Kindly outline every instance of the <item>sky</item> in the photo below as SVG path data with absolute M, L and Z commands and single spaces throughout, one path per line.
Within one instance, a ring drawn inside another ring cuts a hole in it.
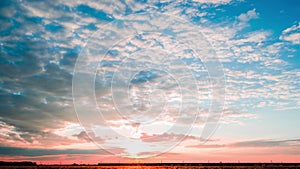
M 115 0 L 75 0 L 71 1 L 1 0 L 0 8 L 0 161 L 34 161 L 40 164 L 58 164 L 116 162 L 271 162 L 300 162 L 300 14 L 300 0 L 176 0 Z

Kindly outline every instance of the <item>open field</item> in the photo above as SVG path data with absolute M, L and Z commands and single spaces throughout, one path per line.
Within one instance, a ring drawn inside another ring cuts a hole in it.
M 59 169 L 141 169 L 139 168 L 148 169 L 300 169 L 300 163 L 223 163 L 225 164 L 219 163 L 179 163 L 175 164 L 171 163 L 160 163 L 162 164 L 156 163 L 134 164 L 125 164 L 119 163 L 121 164 L 110 164 L 88 165 L 47 165 L 25 166 L 0 166 L 1 169 L 54 169 L 58 168 Z
M 265 167 L 259 166 L 261 167 L 257 167 L 251 166 L 253 167 L 245 166 L 198 166 L 1 166 L 1 169 L 300 169 L 300 167 L 295 166 L 291 166 L 287 167 L 287 166 L 282 167 L 278 166 L 269 167 Z

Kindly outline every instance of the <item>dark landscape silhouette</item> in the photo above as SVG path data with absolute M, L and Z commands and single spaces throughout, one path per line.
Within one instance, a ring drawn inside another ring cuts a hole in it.
M 37 164 L 36 162 L 27 161 L 15 162 L 10 162 L 0 161 L 0 168 L 37 168 L 69 168 L 67 169 L 76 168 L 93 168 L 97 169 L 110 168 L 125 168 L 123 169 L 130 168 L 137 168 L 160 169 L 168 168 L 199 169 L 228 169 L 232 168 L 237 169 L 300 169 L 300 163 L 221 163 L 223 162 L 217 163 L 109 163 L 87 164 L 79 164 L 75 163 L 67 165 L 52 164 L 48 165 Z

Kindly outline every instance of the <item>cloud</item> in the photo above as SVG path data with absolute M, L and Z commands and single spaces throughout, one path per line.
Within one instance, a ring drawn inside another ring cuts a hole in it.
M 1 55 L 1 94 L 0 98 L 1 102 L 1 110 L 0 114 L 1 120 L 6 127 L 11 127 L 11 131 L 6 131 L 5 135 L 6 141 L 0 142 L 3 144 L 18 144 L 16 145 L 32 144 L 38 146 L 52 146 L 62 144 L 69 144 L 73 142 L 64 136 L 59 136 L 52 133 L 54 129 L 64 127 L 66 122 L 77 122 L 72 105 L 71 88 L 72 70 L 79 51 L 71 45 L 65 48 L 61 48 L 56 45 L 67 42 L 70 33 L 65 27 L 61 25 L 62 21 L 71 16 L 67 8 L 63 8 L 55 1 L 47 3 L 32 2 L 26 3 L 8 3 L 7 9 L 12 9 L 3 12 L 8 16 L 13 16 L 14 20 L 13 25 L 1 18 L 1 25 L 6 25 L 1 31 Z M 66 51 L 66 55 L 60 55 L 61 51 Z M 54 34 L 58 35 L 65 34 L 55 38 Z
M 300 44 L 300 21 L 299 23 L 292 26 L 291 27 L 284 30 L 279 38 L 281 40 L 288 41 L 292 43 L 293 44 Z
M 142 137 L 141 135 L 141 140 L 145 142 L 171 142 L 175 141 L 175 142 L 182 139 L 187 140 L 199 140 L 200 142 L 200 137 L 193 136 L 181 134 L 169 133 L 164 133 L 160 135 L 156 134 L 152 135 L 148 135 L 147 133 L 143 133 Z
M 203 144 L 199 145 L 189 145 L 185 147 L 188 148 L 192 148 L 201 149 L 206 148 L 210 149 L 219 148 L 223 148 L 227 145 L 217 144 Z
M 300 145 L 300 139 L 295 139 L 291 140 L 259 140 L 247 141 L 237 142 L 230 145 L 230 146 L 237 147 L 281 147 L 286 146 L 299 147 Z
M 243 13 L 238 16 L 238 19 L 242 22 L 247 22 L 252 19 L 257 19 L 259 17 L 259 13 L 256 12 L 256 9 L 251 9 L 253 10 L 249 10 L 247 13 Z
M 78 134 L 73 134 L 72 136 L 76 137 L 80 140 L 84 140 L 88 142 L 92 141 L 91 140 L 85 131 L 83 131 Z
M 8 156 L 43 156 L 52 155 L 71 154 L 107 154 L 107 152 L 103 150 L 98 149 L 92 150 L 87 150 L 69 149 L 60 150 L 56 149 L 41 149 L 27 148 L 9 147 L 0 147 L 0 153 L 3 157 L 3 155 Z
M 208 4 L 228 4 L 232 1 L 230 0 L 193 0 L 191 1 L 201 3 Z
M 222 117 L 220 121 L 220 123 L 229 124 L 236 124 L 243 125 L 245 120 L 255 119 L 258 118 L 258 115 L 250 113 L 246 112 L 248 111 L 241 110 L 225 109 L 224 109 Z
M 234 149 L 247 148 L 262 148 L 260 149 L 267 148 L 298 148 L 300 145 L 300 140 L 298 139 L 289 139 L 291 140 L 285 139 L 287 140 L 281 139 L 283 140 L 277 139 L 279 140 L 271 139 L 262 139 L 260 140 L 253 140 L 243 141 L 231 142 L 223 143 L 216 141 L 218 142 L 211 142 L 204 144 L 196 144 L 192 143 L 185 145 L 187 149 L 188 148 L 203 149 L 203 148 L 208 149 L 223 149 L 230 148 Z
M 76 9 L 83 17 L 86 16 L 88 16 L 93 17 L 100 20 L 108 21 L 112 21 L 114 18 L 111 16 L 110 16 L 106 13 L 100 10 L 95 9 L 89 6 L 82 4 L 78 6 L 77 5 Z
M 31 147 L 40 148 L 50 147 L 69 146 L 75 144 L 87 142 L 89 140 L 83 140 L 82 136 L 79 140 L 73 138 L 66 135 L 61 135 L 54 132 L 52 127 L 50 127 L 47 132 L 47 130 L 42 131 L 38 130 L 32 131 L 27 131 L 21 130 L 12 125 L 9 125 L 4 122 L 0 121 L 0 124 L 2 129 L 0 133 L 1 138 L 0 136 L 1 144 L 3 146 L 13 146 L 26 147 L 31 144 Z

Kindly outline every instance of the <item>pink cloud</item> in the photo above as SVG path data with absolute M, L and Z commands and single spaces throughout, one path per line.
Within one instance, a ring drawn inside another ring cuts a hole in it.
M 182 139 L 187 140 L 200 140 L 200 137 L 192 136 L 188 136 L 190 135 L 185 136 L 184 134 L 166 133 L 160 134 L 162 135 L 157 134 L 149 135 L 146 133 L 142 133 L 141 140 L 145 142 L 170 142 L 180 140 Z

